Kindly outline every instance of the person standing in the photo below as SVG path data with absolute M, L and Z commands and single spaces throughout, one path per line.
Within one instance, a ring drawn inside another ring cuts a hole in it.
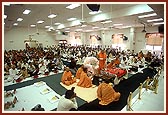
M 106 64 L 107 55 L 106 54 L 105 49 L 101 49 L 97 56 L 99 61 L 99 69 L 98 67 L 99 74 L 101 70 L 105 68 Z

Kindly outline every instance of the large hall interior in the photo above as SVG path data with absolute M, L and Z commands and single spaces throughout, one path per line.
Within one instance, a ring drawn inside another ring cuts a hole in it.
M 41 112 L 60 113 L 58 112 L 79 113 L 96 112 L 115 113 L 124 113 L 133 112 L 138 113 L 140 112 L 165 113 L 166 111 L 166 40 L 165 30 L 166 24 L 166 3 L 164 2 L 113 2 L 102 2 L 97 4 L 90 2 L 18 2 L 2 2 L 2 112 L 7 113 L 16 112 L 20 113 L 24 112 L 31 113 L 36 111 Z

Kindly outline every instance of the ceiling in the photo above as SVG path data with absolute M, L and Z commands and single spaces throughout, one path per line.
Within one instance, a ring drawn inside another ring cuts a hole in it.
M 68 31 L 72 32 L 79 31 L 85 32 L 90 31 L 98 31 L 106 28 L 109 29 L 118 29 L 130 27 L 137 27 L 150 26 L 154 26 L 152 21 L 152 23 L 147 22 L 148 19 L 157 18 L 161 18 L 163 19 L 162 23 L 164 20 L 164 9 L 165 5 L 163 3 L 157 4 L 137 4 L 129 3 L 131 4 L 125 3 L 124 5 L 121 1 L 122 4 L 118 3 L 106 3 L 100 4 L 100 9 L 101 13 L 93 15 L 90 15 L 89 12 L 91 11 L 87 6 L 86 4 L 82 4 L 78 7 L 72 10 L 70 10 L 66 8 L 66 7 L 71 4 L 63 4 L 55 2 L 53 2 L 49 4 L 39 3 L 21 3 L 23 4 L 17 3 L 13 3 L 9 5 L 4 5 L 7 3 L 3 3 L 4 7 L 4 14 L 8 16 L 7 17 L 4 21 L 4 27 L 5 31 L 8 31 L 14 28 L 20 27 L 24 27 L 30 29 L 31 29 L 30 25 L 33 24 L 37 26 L 33 28 L 40 29 L 46 29 L 45 26 L 50 26 L 54 27 L 54 31 L 58 31 L 59 30 L 64 31 Z M 148 14 L 151 13 L 155 13 L 158 15 L 153 17 L 143 18 L 139 19 L 138 16 L 144 14 Z M 29 9 L 31 10 L 30 14 L 26 15 L 22 13 L 25 9 Z M 57 15 L 55 18 L 48 18 L 49 13 L 50 14 L 53 13 Z M 70 21 L 72 22 L 67 21 L 67 19 L 75 16 L 76 20 L 74 21 Z M 108 21 L 106 20 L 110 20 L 113 22 L 104 24 L 100 23 L 106 21 Z M 38 20 L 42 20 L 45 22 L 41 24 L 37 24 Z M 19 22 L 17 22 L 17 17 L 18 18 L 23 18 L 23 21 Z M 53 25 L 57 22 L 63 24 L 61 25 Z M 112 25 L 115 24 L 122 24 L 124 25 L 116 26 Z M 12 25 L 16 22 L 19 24 L 16 26 Z M 100 28 L 93 29 L 93 27 L 98 27 Z M 83 25 L 88 25 L 85 27 L 81 26 Z

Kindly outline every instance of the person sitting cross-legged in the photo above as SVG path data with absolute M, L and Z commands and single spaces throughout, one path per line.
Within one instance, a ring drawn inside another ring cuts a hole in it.
M 66 85 L 70 85 L 76 82 L 76 78 L 74 77 L 73 76 L 69 68 L 70 67 L 66 67 L 61 79 L 61 82 Z
M 118 92 L 117 92 L 114 90 L 112 85 L 110 84 L 108 83 L 110 83 L 108 79 L 104 79 L 106 80 L 98 86 L 97 92 L 97 96 L 99 100 L 99 104 L 102 105 L 107 105 L 114 101 L 118 101 L 120 97 L 121 94 Z

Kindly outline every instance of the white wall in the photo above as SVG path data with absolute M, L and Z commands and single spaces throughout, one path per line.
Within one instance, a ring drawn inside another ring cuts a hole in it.
M 122 33 L 129 38 L 128 39 L 127 41 L 124 41 L 125 49 L 135 50 L 135 52 L 137 52 L 145 48 L 145 33 L 143 33 L 141 32 L 143 28 L 129 28 L 125 29 L 113 29 L 106 31 L 100 31 L 84 33 L 78 33 L 81 37 L 81 39 L 75 39 L 76 32 L 66 35 L 62 35 L 51 33 L 50 34 L 45 31 L 46 30 L 40 30 L 39 28 L 39 35 L 36 34 L 32 37 L 33 39 L 38 41 L 38 42 L 43 44 L 43 47 L 55 45 L 57 45 L 59 40 L 67 40 L 69 45 L 70 44 L 74 45 L 78 43 L 79 43 L 78 45 L 82 44 L 91 45 L 91 44 L 96 45 L 102 45 L 111 46 L 112 44 L 112 34 Z M 35 28 L 28 31 L 28 29 L 26 28 L 14 28 L 9 31 L 5 32 L 4 37 L 4 48 L 5 50 L 16 49 L 23 49 L 25 48 L 24 44 L 24 40 L 28 39 L 29 38 L 28 35 L 30 33 L 36 33 L 36 29 Z M 95 41 L 97 42 L 93 44 L 92 42 L 94 42 L 90 39 L 90 35 L 97 35 L 101 37 L 102 39 L 99 41 Z M 146 30 L 148 33 L 157 32 L 158 32 L 158 28 L 156 27 L 147 27 Z
M 55 45 L 56 41 L 55 42 L 55 38 L 56 40 L 55 35 L 49 34 L 44 30 L 40 30 L 39 28 L 39 35 L 36 34 L 36 29 L 34 28 L 28 31 L 28 29 L 26 28 L 13 28 L 9 31 L 6 31 L 4 34 L 4 48 L 5 50 L 16 49 L 16 50 L 23 49 L 25 48 L 24 41 L 24 40 L 28 40 L 29 38 L 29 34 L 33 34 L 35 36 L 32 36 L 33 41 L 34 40 L 37 40 L 38 42 L 43 44 L 44 47 L 48 46 L 46 45 L 50 46 Z

